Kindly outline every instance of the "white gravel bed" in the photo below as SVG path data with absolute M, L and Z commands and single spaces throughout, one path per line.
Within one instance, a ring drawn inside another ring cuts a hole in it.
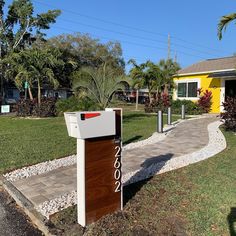
M 49 219 L 49 216 L 64 209 L 74 205 L 77 204 L 77 191 L 73 191 L 70 193 L 68 193 L 60 196 L 52 200 L 48 201 L 46 201 L 36 207 L 37 212 L 38 211 L 44 216 L 48 219 Z
M 70 156 L 54 160 L 44 162 L 34 165 L 15 170 L 11 172 L 7 173 L 3 175 L 8 181 L 13 182 L 24 178 L 28 178 L 34 175 L 37 175 L 45 173 L 50 171 L 64 166 L 68 166 L 72 165 L 76 163 L 76 155 L 72 155 Z
M 124 185 L 126 185 L 137 182 L 144 179 L 148 178 L 154 175 L 159 174 L 180 168 L 206 159 L 213 156 L 222 151 L 226 148 L 227 144 L 224 136 L 218 127 L 223 123 L 221 121 L 217 121 L 208 125 L 209 139 L 208 145 L 201 149 L 195 152 L 174 158 L 169 160 L 165 162 L 164 161 L 156 164 L 154 164 L 147 168 L 128 173 L 122 176 L 122 181 Z

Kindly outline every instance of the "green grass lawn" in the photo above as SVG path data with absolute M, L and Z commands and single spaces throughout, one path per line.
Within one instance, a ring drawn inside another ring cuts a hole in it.
M 204 161 L 170 172 L 156 176 L 148 180 L 131 185 L 124 188 L 124 200 L 126 204 L 123 211 L 110 215 L 104 217 L 94 224 L 89 226 L 85 230 L 76 223 L 76 207 L 71 207 L 52 217 L 52 221 L 58 229 L 65 231 L 64 235 L 81 235 L 85 232 L 89 235 L 181 235 L 214 236 L 225 235 L 236 236 L 236 135 L 231 132 L 225 132 L 227 143 L 227 149 L 215 156 Z
M 50 118 L 44 119 L 29 119 L 10 117 L 0 117 L 0 137 L 1 141 L 0 146 L 0 174 L 10 170 L 44 161 L 62 157 L 72 154 L 76 152 L 76 139 L 68 137 L 65 122 L 63 117 Z M 147 114 L 140 112 L 131 111 L 127 108 L 124 112 L 123 127 L 123 142 L 125 144 L 147 138 L 156 130 L 156 116 Z M 177 117 L 173 117 L 174 121 Z

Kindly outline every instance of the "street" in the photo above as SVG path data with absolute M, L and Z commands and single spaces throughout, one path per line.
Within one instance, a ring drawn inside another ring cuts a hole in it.
M 0 188 L 0 235 L 3 236 L 37 236 L 42 235 L 41 231 L 37 230 L 31 223 L 29 219 L 23 213 L 16 204 L 13 199 L 10 198 L 4 190 Z

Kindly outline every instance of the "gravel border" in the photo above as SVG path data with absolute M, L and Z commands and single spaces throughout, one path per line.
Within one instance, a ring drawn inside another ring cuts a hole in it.
M 67 157 L 44 162 L 34 165 L 15 170 L 11 172 L 7 173 L 3 175 L 8 181 L 13 182 L 24 178 L 28 178 L 32 176 L 42 174 L 59 168 L 64 166 L 69 166 L 75 164 L 76 164 L 76 155 L 72 155 Z

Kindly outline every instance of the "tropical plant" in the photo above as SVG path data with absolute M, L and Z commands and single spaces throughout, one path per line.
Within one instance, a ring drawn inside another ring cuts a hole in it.
M 37 39 L 43 39 L 45 34 L 42 30 L 50 29 L 50 24 L 55 22 L 56 18 L 60 15 L 60 10 L 50 10 L 45 13 L 34 15 L 34 6 L 30 0 L 13 0 L 11 4 L 8 6 L 8 10 L 5 10 L 5 0 L 0 0 L 0 60 L 1 72 L 0 76 L 1 82 L 1 95 L 4 99 L 4 93 L 5 81 L 4 74 L 6 67 L 2 63 L 2 61 L 5 57 L 14 52 L 18 52 L 23 49 L 30 47 L 33 42 Z
M 180 68 L 180 66 L 175 61 L 174 63 L 172 59 L 164 60 L 160 60 L 160 62 L 156 64 L 150 61 L 148 61 L 139 65 L 137 65 L 136 61 L 132 59 L 129 61 L 133 66 L 129 73 L 130 76 L 133 80 L 133 87 L 137 89 L 144 88 L 144 87 L 148 89 L 149 103 L 151 104 L 153 99 L 152 98 L 152 93 L 156 92 L 155 99 L 161 98 L 160 97 L 161 93 L 169 94 L 168 93 L 168 87 L 169 89 L 173 85 L 173 81 L 172 77 Z M 138 96 L 138 93 L 135 94 Z M 137 103 L 138 99 L 136 99 Z
M 30 49 L 24 50 L 18 53 L 13 53 L 6 58 L 5 58 L 4 62 L 9 65 L 6 71 L 6 76 L 11 77 L 13 76 L 16 86 L 20 89 L 22 89 L 24 82 L 28 82 L 30 98 L 32 101 L 33 97 L 31 91 L 32 88 L 35 84 L 37 87 L 38 103 L 40 107 L 41 99 L 41 91 L 42 85 L 53 85 L 54 88 L 57 88 L 59 84 L 55 78 L 53 68 L 57 66 L 63 66 L 63 62 L 58 58 L 60 54 L 59 51 L 51 51 L 47 49 L 43 50 L 41 49 L 34 48 Z
M 96 102 L 100 108 L 104 109 L 108 106 L 112 99 L 112 98 L 116 91 L 123 90 L 129 86 L 129 80 L 122 73 L 118 72 L 111 66 L 105 63 L 97 68 L 93 67 L 83 67 L 78 71 L 74 72 L 72 76 L 73 81 L 73 85 L 72 87 L 75 93 L 78 94 L 82 92 L 86 92 L 86 96 L 88 96 L 92 100 Z
M 173 76 L 180 68 L 179 64 L 171 59 L 166 59 L 168 60 L 161 59 L 163 60 L 160 60 L 158 64 L 157 64 L 159 68 L 159 74 L 157 80 L 157 93 L 164 92 L 167 94 L 168 94 L 168 90 L 174 85 L 173 78 Z
M 199 99 L 197 103 L 198 107 L 203 111 L 201 112 L 209 113 L 211 111 L 212 99 L 212 92 L 208 90 L 203 91 L 202 89 L 198 89 L 198 92 L 200 96 L 199 95 Z
M 229 15 L 222 16 L 218 24 L 218 29 L 217 34 L 219 39 L 221 40 L 222 38 L 222 34 L 223 30 L 225 31 L 227 27 L 232 21 L 236 20 L 236 13 L 231 13 L 233 14 L 227 14 Z
M 221 119 L 224 120 L 224 126 L 226 130 L 229 130 L 236 131 L 236 98 L 231 97 L 227 97 L 225 102 L 223 104 L 224 110 L 225 111 L 220 114 Z
M 156 81 L 155 82 L 157 74 L 158 76 L 159 70 L 156 66 L 154 69 L 154 64 L 150 61 L 148 61 L 139 65 L 138 65 L 134 59 L 130 59 L 128 63 L 133 65 L 133 69 L 132 67 L 128 75 L 132 78 L 132 88 L 133 86 L 136 90 L 136 106 L 137 108 L 138 98 L 138 90 L 141 88 L 146 88 L 148 89 L 148 93 L 149 101 L 151 104 L 152 98 L 152 93 L 155 87 Z

